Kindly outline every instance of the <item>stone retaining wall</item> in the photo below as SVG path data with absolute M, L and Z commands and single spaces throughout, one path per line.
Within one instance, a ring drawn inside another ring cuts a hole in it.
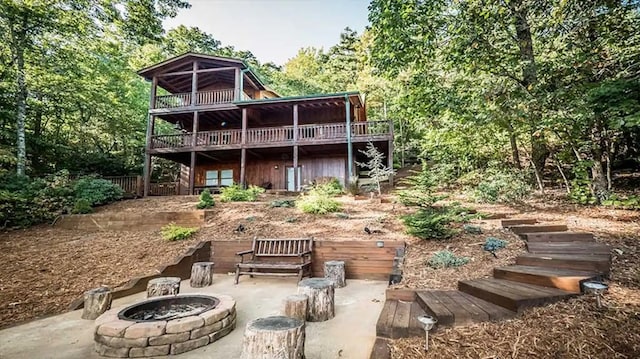
M 236 301 L 228 295 L 212 295 L 221 301 L 220 302 L 215 308 L 197 315 L 165 321 L 139 322 L 119 319 L 117 314 L 122 308 L 111 309 L 96 319 L 94 336 L 96 352 L 103 356 L 121 358 L 133 358 L 180 354 L 212 343 L 230 333 L 236 327 Z

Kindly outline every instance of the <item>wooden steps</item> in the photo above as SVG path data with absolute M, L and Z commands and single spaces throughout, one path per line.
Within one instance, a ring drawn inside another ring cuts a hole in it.
M 391 351 L 389 347 L 389 343 L 388 339 L 377 337 L 374 343 L 369 359 L 391 359 Z
M 510 226 L 509 229 L 514 233 L 519 235 L 527 233 L 552 232 L 563 232 L 568 230 L 568 227 L 564 224 L 546 224 L 542 225 L 520 225 Z
M 453 326 L 464 325 L 487 321 L 495 321 L 513 317 L 516 313 L 468 294 L 455 290 L 448 291 L 420 291 L 416 292 L 416 302 L 430 315 L 435 316 L 438 320 L 438 326 Z
M 568 269 L 590 271 L 592 271 L 608 275 L 611 262 L 610 261 L 610 255 L 582 255 L 560 254 L 534 254 L 528 253 L 516 257 L 516 264 L 518 265 Z
M 576 294 L 558 289 L 493 278 L 479 279 L 460 281 L 458 283 L 458 289 L 461 291 L 516 312 L 520 312 L 524 309 L 549 303 L 564 299 Z
M 523 239 L 529 242 L 594 242 L 594 237 L 592 233 L 580 232 L 539 232 L 537 233 L 524 233 L 520 235 Z
M 580 283 L 585 280 L 600 277 L 601 273 L 590 271 L 582 271 L 578 270 L 517 265 L 495 268 L 493 272 L 494 278 L 555 288 L 571 292 L 579 293 L 581 290 Z
M 426 314 L 420 305 L 416 302 L 408 302 L 396 300 L 387 300 L 379 317 L 376 327 L 376 336 L 394 339 L 414 336 L 424 334 L 423 326 L 417 320 L 418 316 Z
M 526 219 L 505 219 L 501 221 L 501 226 L 504 228 L 509 228 L 513 226 L 524 225 L 533 225 L 538 223 L 538 220 L 533 218 L 530 218 Z
M 582 242 L 578 241 L 576 242 L 527 242 L 527 248 L 530 253 L 539 254 L 556 254 L 579 255 L 610 255 L 610 249 L 607 245 L 595 242 Z

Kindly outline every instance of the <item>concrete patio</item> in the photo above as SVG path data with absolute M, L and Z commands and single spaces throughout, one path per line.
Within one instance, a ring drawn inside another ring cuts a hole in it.
M 328 321 L 316 323 L 307 322 L 305 351 L 307 359 L 330 359 L 337 358 L 364 359 L 368 358 L 375 339 L 376 322 L 384 304 L 387 282 L 349 279 L 346 287 L 336 289 L 335 293 L 336 317 Z M 177 358 L 201 358 L 205 357 L 236 358 L 240 356 L 244 328 L 249 321 L 261 317 L 280 314 L 283 299 L 288 295 L 297 293 L 296 279 L 266 278 L 254 278 L 242 277 L 239 285 L 233 285 L 233 276 L 216 275 L 212 286 L 204 288 L 190 288 L 188 279 L 181 283 L 181 293 L 227 294 L 233 296 L 237 303 L 237 327 L 229 335 L 207 346 L 180 355 L 170 356 Z M 101 358 L 93 350 L 93 321 L 80 319 L 81 310 L 34 321 L 0 331 L 0 358 Z M 145 298 L 145 293 L 138 294 L 115 300 L 111 308 L 122 307 Z

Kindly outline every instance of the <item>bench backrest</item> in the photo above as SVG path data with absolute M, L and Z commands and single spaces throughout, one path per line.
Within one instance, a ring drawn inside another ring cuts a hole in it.
M 254 238 L 253 243 L 254 256 L 271 257 L 278 257 L 289 256 L 293 257 L 298 256 L 302 253 L 313 250 L 313 238 L 297 238 L 275 239 L 262 239 Z

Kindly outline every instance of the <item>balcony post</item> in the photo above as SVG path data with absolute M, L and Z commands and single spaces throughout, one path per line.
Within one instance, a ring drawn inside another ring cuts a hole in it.
M 299 115 L 298 112 L 298 104 L 294 104 L 293 107 L 293 162 L 294 190 L 298 191 L 300 188 L 300 179 L 298 175 L 298 145 L 297 143 Z
M 242 187 L 245 187 L 246 183 L 246 153 L 247 131 L 247 109 L 243 107 L 242 112 L 242 130 L 241 141 L 242 145 L 241 150 L 240 176 L 240 182 Z
M 152 79 L 152 83 L 150 91 L 150 100 L 149 109 L 155 109 L 156 101 L 158 79 L 155 75 Z
M 194 60 L 193 65 L 192 79 L 191 98 L 191 105 L 194 106 L 197 104 L 198 79 L 198 62 Z
M 191 148 L 192 148 L 190 161 L 189 178 L 189 194 L 192 195 L 194 194 L 195 181 L 195 177 L 196 155 L 195 148 L 197 144 L 197 134 L 199 126 L 199 112 L 194 110 L 193 117 L 193 121 L 191 143 Z
M 242 80 L 241 76 L 242 76 L 240 68 L 235 68 L 235 73 L 234 100 L 237 101 L 241 101 L 240 84 L 241 80 Z
M 346 126 L 347 142 L 348 160 L 347 158 L 348 164 L 348 178 L 345 179 L 345 184 L 349 182 L 352 176 L 354 176 L 353 171 L 353 155 L 352 144 L 351 121 L 351 108 L 349 99 L 348 95 L 345 95 L 345 104 Z

